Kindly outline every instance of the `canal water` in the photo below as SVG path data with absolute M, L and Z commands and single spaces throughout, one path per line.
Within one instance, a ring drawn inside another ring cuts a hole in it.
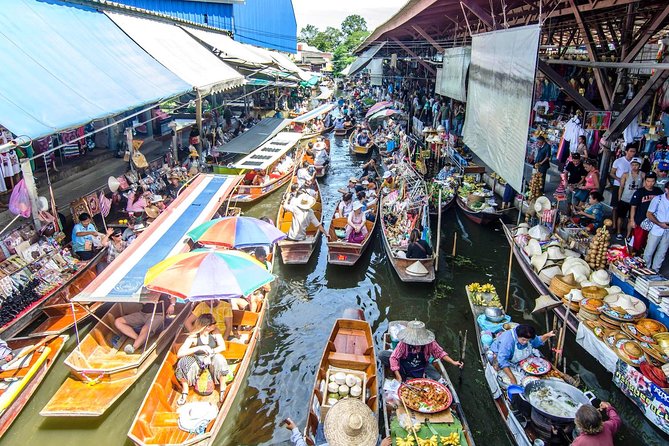
M 390 320 L 420 319 L 435 332 L 439 343 L 455 357 L 459 331 L 468 330 L 466 362 L 460 382 L 457 368 L 447 366 L 458 392 L 477 444 L 485 446 L 512 445 L 486 388 L 474 338 L 473 322 L 463 287 L 473 281 L 493 283 L 503 298 L 506 283 L 509 248 L 499 227 L 477 227 L 453 209 L 443 216 L 440 259 L 437 284 L 433 285 L 403 284 L 398 278 L 386 258 L 378 230 L 368 251 L 354 268 L 327 266 L 327 248 L 324 241 L 307 265 L 293 266 L 276 265 L 277 280 L 270 301 L 266 323 L 251 366 L 246 385 L 240 391 L 216 442 L 220 446 L 288 444 L 289 432 L 278 423 L 289 416 L 300 426 L 304 426 L 309 398 L 321 353 L 334 321 L 346 308 L 361 307 L 374 332 L 377 348 Z M 38 413 L 67 376 L 67 370 L 61 361 L 76 345 L 73 335 L 60 358 L 22 413 L 0 443 L 12 445 L 79 445 L 112 446 L 129 444 L 126 435 L 132 420 L 158 368 L 155 363 L 127 394 L 105 416 L 98 419 L 43 418 Z M 620 445 L 666 445 L 667 441 L 611 383 L 611 377 L 569 335 L 565 347 L 570 369 L 579 372 L 584 382 L 600 398 L 611 401 L 618 409 L 625 424 L 616 442 Z M 345 139 L 332 137 L 332 162 L 328 175 L 321 180 L 324 215 L 327 223 L 341 197 L 337 190 L 352 176 L 358 176 L 363 159 L 350 155 Z M 541 323 L 530 316 L 536 294 L 518 267 L 512 268 L 510 312 L 514 320 Z M 281 191 L 244 210 L 246 215 L 276 217 Z M 454 232 L 458 234 L 456 262 L 446 258 L 452 252 Z

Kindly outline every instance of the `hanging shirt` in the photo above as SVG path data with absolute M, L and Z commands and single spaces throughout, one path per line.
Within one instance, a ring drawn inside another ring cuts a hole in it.
M 569 120 L 565 126 L 564 139 L 570 143 L 570 147 L 576 148 L 578 145 L 578 137 L 586 134 L 581 124 L 580 118 L 578 116 L 574 116 Z

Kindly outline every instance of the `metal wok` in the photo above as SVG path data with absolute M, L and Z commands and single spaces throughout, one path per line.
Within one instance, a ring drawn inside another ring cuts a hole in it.
M 564 393 L 578 405 L 590 404 L 595 399 L 595 395 L 591 392 L 583 392 L 573 386 L 562 381 L 550 379 L 535 380 L 525 386 L 522 398 L 526 401 L 538 412 L 545 417 L 559 423 L 564 423 L 573 422 L 574 416 L 570 417 L 558 416 L 532 404 L 530 396 L 534 393 L 546 388 L 546 387 L 554 389 L 558 393 Z

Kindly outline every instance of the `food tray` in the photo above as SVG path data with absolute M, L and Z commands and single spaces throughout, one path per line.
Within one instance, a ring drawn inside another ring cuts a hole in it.
M 413 401 L 402 398 L 402 393 L 404 388 L 408 392 L 417 393 L 406 386 L 406 383 L 403 383 L 398 390 L 398 394 L 408 408 L 420 413 L 436 413 L 441 412 L 449 408 L 452 403 L 453 399 L 452 395 L 449 389 L 441 383 L 425 378 L 419 378 L 417 379 L 412 379 L 407 381 L 408 384 L 415 386 L 432 386 L 438 391 L 443 392 L 447 395 L 446 402 L 440 406 L 428 408 L 422 407 L 417 404 L 414 404 Z

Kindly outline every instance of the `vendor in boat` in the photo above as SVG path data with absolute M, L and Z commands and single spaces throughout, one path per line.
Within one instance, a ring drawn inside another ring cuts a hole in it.
M 513 385 L 518 383 L 511 368 L 527 358 L 535 355 L 534 349 L 543 345 L 547 340 L 555 335 L 553 330 L 538 337 L 534 327 L 526 324 L 521 324 L 512 329 L 504 331 L 495 339 L 490 348 L 494 355 L 494 359 L 499 369 L 503 370 L 510 380 Z
M 217 329 L 223 336 L 224 341 L 232 338 L 232 332 L 233 318 L 232 307 L 230 303 L 224 300 L 218 299 L 213 299 L 200 302 L 194 307 L 192 313 L 184 320 L 184 325 L 187 331 L 192 332 L 194 329 L 196 320 L 204 314 L 210 314 L 213 316 Z
M 316 227 L 318 231 L 322 232 L 327 239 L 328 235 L 322 224 L 316 216 L 311 208 L 315 205 L 316 199 L 309 194 L 303 193 L 293 200 L 283 204 L 284 210 L 292 213 L 293 215 L 291 226 L 287 235 L 289 240 L 296 241 L 302 241 L 307 239 L 307 230 L 311 224 Z
M 436 341 L 434 333 L 426 328 L 423 322 L 415 320 L 407 323 L 407 327 L 400 331 L 397 336 L 399 343 L 392 352 L 387 350 L 380 353 L 380 360 L 385 367 L 389 367 L 398 381 L 409 379 L 426 377 L 437 381 L 442 377 L 432 363 L 443 359 L 447 362 L 458 367 L 463 367 L 463 362 L 452 359 Z
M 75 224 L 72 231 L 72 249 L 76 255 L 78 257 L 82 260 L 91 260 L 97 253 L 94 246 L 94 239 L 103 235 L 98 231 L 95 225 L 92 221 L 91 216 L 87 213 L 81 213 L 79 216 L 79 223 Z
M 151 291 L 144 299 L 147 303 L 144 304 L 139 311 L 115 319 L 114 326 L 124 335 L 133 340 L 133 342 L 127 344 L 124 348 L 125 354 L 134 354 L 139 348 L 143 346 L 148 336 L 162 329 L 165 316 L 174 314 L 175 304 L 175 298 L 166 294 Z
M 346 233 L 345 237 L 347 242 L 361 244 L 365 239 L 368 232 L 366 225 L 366 218 L 363 209 L 363 204 L 359 201 L 355 201 L 352 206 L 352 212 L 349 213 L 346 227 L 345 229 Z
M 391 171 L 389 170 L 388 170 L 384 172 L 383 177 L 383 181 L 381 187 L 381 189 L 388 192 L 393 191 L 397 189 L 397 183 Z
M 117 256 L 126 249 L 129 244 L 127 241 L 123 240 L 121 228 L 108 228 L 105 235 L 102 239 L 102 246 L 107 248 L 107 255 L 106 262 L 100 262 L 97 266 L 97 272 L 100 272 L 115 260 Z
M 343 194 L 342 199 L 337 208 L 336 214 L 337 218 L 348 218 L 349 214 L 353 211 L 353 194 L 349 192 Z
M 593 406 L 588 404 L 584 404 L 577 410 L 575 418 L 575 425 L 579 434 L 573 442 L 571 446 L 613 446 L 615 435 L 622 425 L 622 421 L 613 406 L 607 402 L 601 402 L 599 406 L 599 410 Z M 606 413 L 607 417 L 607 421 L 602 421 L 602 413 Z
M 421 234 L 419 230 L 415 228 L 411 230 L 409 241 L 406 252 L 406 258 L 411 259 L 423 259 L 431 257 L 433 253 L 432 249 L 426 241 L 422 239 Z
M 202 315 L 197 318 L 188 336 L 177 352 L 178 360 L 174 375 L 182 386 L 180 398 L 176 401 L 179 406 L 186 403 L 189 386 L 196 386 L 201 373 L 206 369 L 214 382 L 219 385 L 219 403 L 224 399 L 227 377 L 230 372 L 227 362 L 221 353 L 225 348 L 225 343 L 212 315 L 207 313 Z

